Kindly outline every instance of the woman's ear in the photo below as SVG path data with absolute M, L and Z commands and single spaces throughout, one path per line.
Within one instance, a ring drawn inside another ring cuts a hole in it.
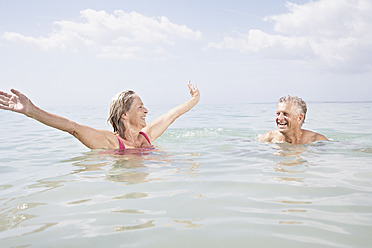
M 126 112 L 122 114 L 121 118 L 124 120 L 128 119 L 127 118 L 127 113 Z

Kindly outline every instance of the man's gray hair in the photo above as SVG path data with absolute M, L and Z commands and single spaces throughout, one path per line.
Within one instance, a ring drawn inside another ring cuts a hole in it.
M 302 113 L 303 115 L 302 125 L 305 121 L 307 111 L 307 107 L 306 102 L 302 99 L 296 96 L 287 95 L 287 96 L 282 97 L 280 98 L 278 103 L 285 103 L 289 102 L 295 104 L 301 115 Z

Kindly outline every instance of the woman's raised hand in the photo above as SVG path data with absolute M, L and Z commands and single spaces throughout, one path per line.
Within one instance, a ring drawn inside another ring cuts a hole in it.
M 20 113 L 27 114 L 27 112 L 32 104 L 30 100 L 23 94 L 16 90 L 12 89 L 11 90 L 12 94 L 6 92 L 0 91 L 0 109 L 8 110 Z
M 194 84 L 193 86 L 190 81 L 188 81 L 188 86 L 190 91 L 190 95 L 193 97 L 191 98 L 195 98 L 199 100 L 200 98 L 200 94 L 198 89 L 196 85 Z

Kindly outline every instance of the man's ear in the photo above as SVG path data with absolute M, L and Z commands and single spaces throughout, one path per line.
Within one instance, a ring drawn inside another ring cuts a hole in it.
M 304 114 L 300 114 L 298 118 L 299 123 L 302 125 L 304 117 Z

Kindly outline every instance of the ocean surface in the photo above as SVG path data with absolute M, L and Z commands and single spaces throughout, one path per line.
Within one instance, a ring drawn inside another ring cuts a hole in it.
M 257 136 L 275 128 L 275 103 L 231 105 L 199 105 L 176 121 L 154 144 L 156 149 L 145 153 L 105 154 L 97 150 L 89 150 L 68 134 L 43 125 L 22 115 L 0 110 L 0 247 L 111 247 L 191 247 L 195 248 L 242 247 L 302 247 L 372 247 L 372 103 L 308 103 L 309 111 L 303 128 L 322 133 L 331 140 L 304 145 L 268 144 L 257 142 Z M 51 107 L 46 110 L 96 128 L 110 129 L 107 123 L 108 107 Z M 152 120 L 173 106 L 147 106 L 150 111 L 147 121 Z

